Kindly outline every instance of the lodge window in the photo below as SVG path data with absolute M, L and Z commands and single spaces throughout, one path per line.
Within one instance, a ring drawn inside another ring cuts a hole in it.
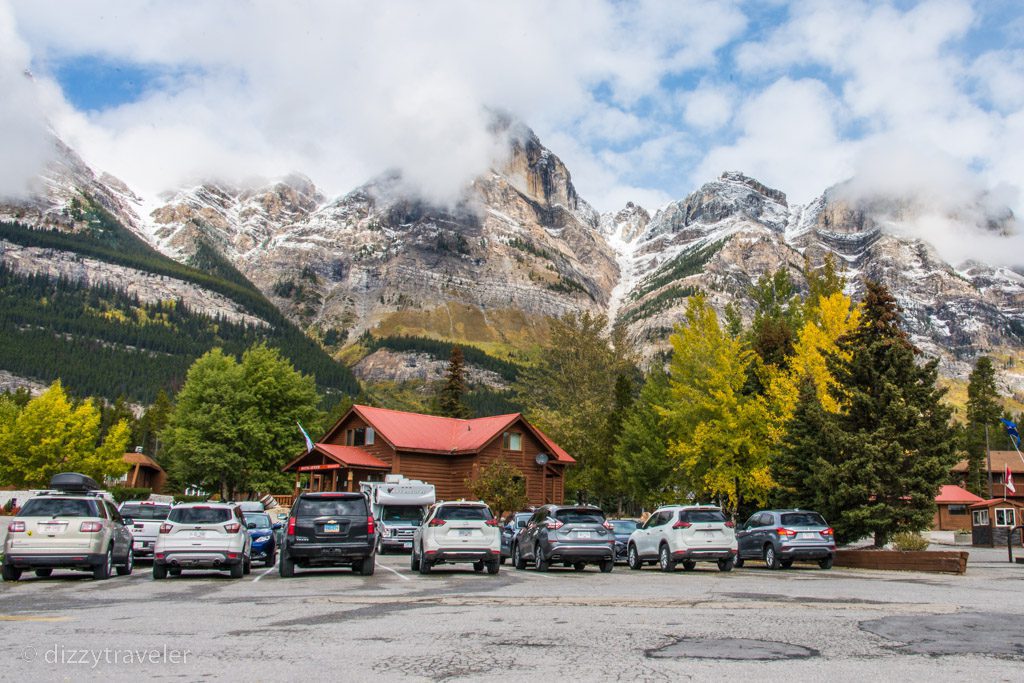
M 996 520 L 996 526 L 1001 527 L 1010 527 L 1015 526 L 1015 510 L 1012 508 L 1000 508 L 995 510 Z
M 989 513 L 987 509 L 985 510 L 981 510 L 973 512 L 973 526 L 989 526 Z
M 374 444 L 375 438 L 374 430 L 368 427 L 366 428 L 358 428 L 346 430 L 345 435 L 345 445 L 350 446 L 357 446 L 370 445 Z
M 345 446 L 353 446 L 353 436 L 354 430 L 350 429 L 345 431 Z
M 518 432 L 505 432 L 503 435 L 503 447 L 505 450 L 518 451 L 522 451 L 522 434 Z
M 365 431 L 365 445 L 373 445 L 375 442 L 375 430 L 371 427 L 367 427 Z
M 967 505 L 950 504 L 948 507 L 948 514 L 952 516 L 955 515 L 959 516 L 967 514 Z

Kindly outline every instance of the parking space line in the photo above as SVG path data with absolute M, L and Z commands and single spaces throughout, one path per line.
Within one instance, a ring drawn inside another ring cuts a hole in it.
M 266 571 L 262 573 L 251 581 L 254 583 L 258 582 L 264 577 L 271 573 L 277 569 L 277 567 L 269 567 Z
M 397 571 L 387 566 L 382 564 L 378 564 L 377 566 L 390 572 L 401 579 L 408 582 L 410 579 Z

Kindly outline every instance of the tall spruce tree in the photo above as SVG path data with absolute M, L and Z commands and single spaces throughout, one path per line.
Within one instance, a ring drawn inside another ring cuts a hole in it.
M 772 505 L 779 507 L 790 507 L 817 510 L 831 520 L 837 519 L 841 512 L 832 501 L 829 485 L 834 464 L 828 455 L 837 451 L 835 425 L 829 412 L 823 407 L 814 381 L 807 377 L 800 385 L 795 409 L 780 450 L 772 462 L 772 475 L 778 486 L 771 494 Z
M 968 490 L 977 495 L 987 497 L 986 454 L 986 426 L 990 427 L 996 424 L 1002 413 L 998 392 L 995 382 L 995 372 L 991 358 L 987 356 L 979 356 L 969 379 L 966 412 L 967 423 L 963 433 L 963 448 L 967 452 L 968 468 L 966 485 Z
M 938 360 L 918 364 L 919 351 L 900 327 L 900 310 L 888 289 L 878 282 L 867 281 L 861 326 L 841 340 L 840 348 L 848 353 L 831 357 L 830 367 L 837 382 L 833 388 L 841 411 L 825 420 L 836 427 L 821 436 L 820 452 L 829 460 L 825 482 L 832 504 L 826 511 L 841 540 L 853 540 L 873 533 L 875 546 L 882 546 L 899 530 L 921 531 L 933 520 L 936 493 L 956 459 L 954 431 L 950 425 L 951 409 L 940 401 L 946 391 L 936 386 Z M 823 441 L 835 437 L 834 445 Z
M 626 496 L 649 509 L 678 498 L 681 489 L 674 461 L 668 456 L 669 440 L 664 419 L 659 411 L 670 402 L 669 376 L 659 368 L 654 368 L 648 376 L 638 398 L 625 413 L 620 430 L 617 435 L 613 462 L 615 475 L 620 482 Z
M 470 418 L 470 410 L 463 400 L 466 390 L 464 354 L 459 346 L 453 346 L 451 352 L 445 380 L 439 391 L 437 398 L 438 413 L 443 416 L 458 418 Z

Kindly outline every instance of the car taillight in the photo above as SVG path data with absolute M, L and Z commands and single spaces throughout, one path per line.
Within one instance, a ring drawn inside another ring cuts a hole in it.
M 606 520 L 603 524 L 602 526 L 605 528 L 610 531 L 614 531 L 614 527 L 610 522 Z
M 230 523 L 225 525 L 224 524 L 225 531 L 230 534 L 231 533 L 238 533 L 242 526 L 238 523 Z
M 828 528 L 824 530 L 819 533 L 823 536 L 833 536 L 834 532 L 833 528 Z
M 375 534 L 375 521 L 373 516 L 368 516 L 367 521 L 367 534 Z
M 678 521 L 672 525 L 672 529 L 684 529 L 692 527 L 691 523 L 683 521 Z
M 725 527 L 730 528 L 734 528 L 735 526 L 734 522 L 730 521 L 726 521 L 724 524 Z
M 437 527 L 442 526 L 446 523 L 445 520 L 435 518 L 429 522 L 428 526 L 433 527 Z
M 792 530 L 780 527 L 775 530 L 779 536 L 791 537 L 795 537 L 797 534 L 797 532 Z
M 286 532 L 288 536 L 295 536 L 296 518 L 291 516 L 288 521 L 287 530 Z
M 552 530 L 557 530 L 563 526 L 563 522 L 558 520 L 550 519 L 546 523 L 547 529 Z
M 80 531 L 87 533 L 94 533 L 102 531 L 102 523 L 96 522 L 90 522 L 82 522 L 80 526 Z
M 160 525 L 159 532 L 161 534 L 166 534 L 170 533 L 173 527 L 171 524 L 165 523 Z
M 26 532 L 26 526 L 23 521 L 12 521 L 8 526 L 8 532 L 11 533 Z
M 493 519 L 486 520 L 485 523 L 488 526 L 494 527 L 498 527 L 500 522 L 496 519 L 492 518 Z

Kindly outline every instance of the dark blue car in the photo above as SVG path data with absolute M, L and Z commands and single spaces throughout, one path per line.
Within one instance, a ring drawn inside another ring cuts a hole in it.
M 249 533 L 252 539 L 251 550 L 251 560 L 254 562 L 262 560 L 265 566 L 274 566 L 276 562 L 277 547 L 276 536 L 276 531 L 282 527 L 281 522 L 272 522 L 270 517 L 267 513 L 247 512 L 244 517 Z

